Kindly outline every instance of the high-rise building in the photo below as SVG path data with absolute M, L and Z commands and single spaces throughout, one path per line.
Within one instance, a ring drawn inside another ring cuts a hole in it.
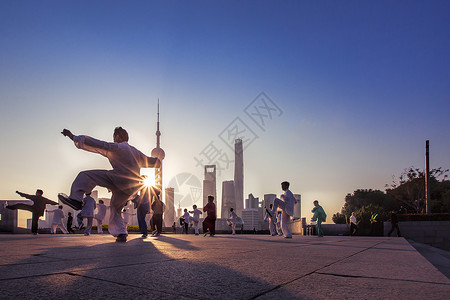
M 242 210 L 242 218 L 244 225 L 244 230 L 251 230 L 255 229 L 256 230 L 260 230 L 260 214 L 258 208 L 250 208 Z
M 249 198 L 245 200 L 245 208 L 258 208 L 259 206 L 259 198 L 253 196 L 253 194 L 249 194 L 248 197 Z
M 166 208 L 164 212 L 164 223 L 166 227 L 171 227 L 175 221 L 175 217 L 174 196 L 174 188 L 166 188 L 165 191 L 165 204 Z
M 244 182 L 243 163 L 243 148 L 242 139 L 235 139 L 235 161 L 234 178 L 235 200 L 235 205 L 236 205 L 235 209 L 237 214 L 241 215 L 243 209 L 244 203 L 244 191 L 243 186 Z
M 224 218 L 229 218 L 230 208 L 236 208 L 235 203 L 235 192 L 234 181 L 230 180 L 232 181 L 223 181 L 222 184 L 222 198 L 221 213 L 221 217 Z
M 269 208 L 271 203 L 272 204 L 273 204 L 276 197 L 276 194 L 264 194 L 263 209 L 264 207 Z
M 294 207 L 294 216 L 293 216 L 295 219 L 300 218 L 301 220 L 301 195 L 299 194 L 293 194 L 297 202 Z
M 217 204 L 216 185 L 216 165 L 205 165 L 204 170 L 203 191 L 203 206 L 205 206 L 208 202 L 208 196 L 210 195 L 214 196 L 215 201 Z
M 162 182 L 163 178 L 163 159 L 165 158 L 165 154 L 164 150 L 160 147 L 160 138 L 161 134 L 159 126 L 159 100 L 158 98 L 157 115 L 157 124 L 156 139 L 157 137 L 156 144 L 156 148 L 152 149 L 151 156 L 159 159 L 161 163 L 159 168 L 155 168 L 155 186 L 160 190 L 161 194 L 161 200 L 163 200 Z

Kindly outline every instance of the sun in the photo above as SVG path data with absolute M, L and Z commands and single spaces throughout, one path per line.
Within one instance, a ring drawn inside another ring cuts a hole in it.
M 141 168 L 140 170 L 140 174 L 143 179 L 143 184 L 147 187 L 155 186 L 155 169 L 153 168 Z

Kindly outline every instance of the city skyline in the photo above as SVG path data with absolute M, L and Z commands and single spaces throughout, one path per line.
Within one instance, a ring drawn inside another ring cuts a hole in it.
M 341 209 L 347 194 L 361 188 L 382 189 L 405 169 L 413 166 L 423 169 L 425 140 L 430 140 L 430 168 L 449 168 L 450 94 L 449 27 L 450 3 L 441 1 L 378 2 L 374 3 L 321 1 L 317 2 L 239 1 L 137 2 L 96 1 L 87 5 L 73 2 L 31 1 L 1 1 L 0 6 L 0 97 L 1 105 L 0 122 L 3 145 L 0 150 L 0 199 L 16 199 L 15 190 L 32 193 L 40 187 L 46 197 L 56 200 L 58 192 L 68 193 L 73 179 L 82 170 L 111 168 L 104 158 L 79 151 L 59 133 L 64 128 L 110 142 L 115 126 L 123 126 L 130 134 L 130 143 L 148 156 L 155 145 L 157 101 L 161 102 L 160 118 L 161 146 L 165 150 L 163 189 L 185 178 L 192 180 L 185 190 L 201 185 L 205 165 L 216 164 L 204 154 L 214 150 L 220 164 L 217 169 L 217 198 L 221 197 L 221 182 L 233 179 L 231 136 L 245 129 L 243 194 L 263 198 L 265 194 L 281 194 L 280 182 L 290 180 L 292 192 L 302 196 L 301 214 L 309 220 L 313 200 L 318 199 L 330 217 Z M 99 189 L 99 197 L 110 197 L 106 190 Z

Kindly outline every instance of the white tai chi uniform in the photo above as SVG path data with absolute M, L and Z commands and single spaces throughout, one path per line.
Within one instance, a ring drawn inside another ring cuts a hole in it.
M 97 212 L 94 217 L 96 219 L 97 223 L 97 231 L 100 235 L 101 234 L 103 233 L 102 226 L 103 220 L 105 217 L 107 208 L 108 208 L 107 206 L 101 203 L 98 203 L 97 206 Z
M 129 222 L 130 216 L 136 215 L 137 214 L 133 214 L 129 212 L 127 210 L 122 212 L 123 216 L 123 221 L 125 224 L 125 226 L 127 226 Z
M 226 220 L 228 221 L 226 222 L 230 225 L 231 223 L 232 229 L 232 234 L 235 235 L 235 231 L 236 225 L 237 222 L 239 217 L 237 215 L 233 210 L 230 214 L 230 218 Z
M 63 223 L 63 220 L 65 216 L 63 211 L 59 208 L 56 209 L 51 211 L 48 211 L 48 213 L 52 213 L 53 214 L 51 232 L 53 234 L 57 233 L 56 232 L 57 227 L 59 227 L 61 231 L 65 234 L 68 234 L 68 232 Z
M 200 218 L 200 214 L 202 214 L 202 212 L 198 209 L 197 208 L 192 211 L 189 211 L 189 213 L 193 214 L 193 217 L 189 217 L 190 221 L 194 224 L 193 225 L 195 231 L 195 235 L 197 235 L 199 234 L 199 230 L 198 226 Z
M 264 220 L 265 222 L 269 222 L 269 229 L 270 233 L 272 236 L 277 235 L 276 222 L 276 212 L 267 208 L 266 208 L 265 212 L 265 216 Z
M 137 193 L 140 186 L 140 168 L 159 166 L 158 159 L 149 157 L 130 145 L 126 142 L 116 143 L 110 143 L 102 141 L 86 136 L 74 136 L 73 140 L 77 148 L 100 154 L 108 158 L 108 159 L 114 170 L 92 170 L 80 172 L 73 182 L 69 198 L 80 201 L 81 202 L 85 193 L 91 192 L 95 186 L 101 186 L 109 189 L 112 193 L 110 208 L 110 217 L 108 227 L 109 232 L 115 236 L 127 233 L 121 214 L 122 209 L 128 200 L 132 199 Z
M 287 225 L 290 219 L 290 216 L 294 216 L 294 206 L 296 202 L 296 201 L 292 193 L 289 189 L 286 189 L 285 193 L 280 198 L 275 198 L 273 208 L 275 212 L 279 208 L 282 210 L 281 225 L 282 230 L 284 237 L 291 238 L 292 234 L 289 229 Z

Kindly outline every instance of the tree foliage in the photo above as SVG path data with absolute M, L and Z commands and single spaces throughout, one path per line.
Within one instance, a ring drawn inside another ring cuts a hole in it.
M 344 205 L 339 213 L 333 214 L 333 221 L 338 224 L 346 223 L 352 212 L 355 212 L 356 217 L 362 227 L 369 226 L 371 213 L 378 213 L 377 221 L 387 221 L 392 210 L 397 210 L 401 213 L 423 213 L 425 210 L 425 172 L 417 168 L 411 167 L 409 169 L 405 169 L 398 178 L 393 177 L 393 181 L 390 185 L 386 185 L 386 191 L 367 189 L 360 189 L 356 190 L 351 194 L 347 194 Z M 437 168 L 430 171 L 431 209 L 433 213 L 446 213 L 450 212 L 450 182 L 447 178 L 448 169 Z

